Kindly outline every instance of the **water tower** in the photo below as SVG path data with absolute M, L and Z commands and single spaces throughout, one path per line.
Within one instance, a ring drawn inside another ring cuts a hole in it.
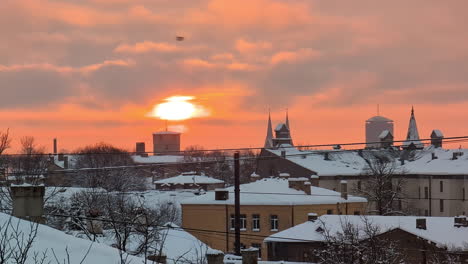
M 394 132 L 394 125 L 393 120 L 387 118 L 382 116 L 377 115 L 367 120 L 366 121 L 365 127 L 366 141 L 366 148 L 379 148 L 380 146 L 380 139 L 379 137 L 383 131 L 388 130 L 393 136 Z
M 167 131 L 160 131 L 162 132 L 157 132 L 153 133 L 153 151 L 156 153 L 179 152 L 180 150 L 180 143 L 181 133 L 177 132 Z M 175 153 L 173 154 L 177 154 L 179 153 Z

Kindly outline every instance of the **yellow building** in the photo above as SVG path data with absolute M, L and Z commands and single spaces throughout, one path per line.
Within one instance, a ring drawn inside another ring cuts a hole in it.
M 317 187 L 316 179 L 282 177 L 284 178 L 266 178 L 250 183 L 241 185 L 240 201 L 241 205 L 241 245 L 246 248 L 253 247 L 259 248 L 263 259 L 267 257 L 266 246 L 262 243 L 266 237 L 306 221 L 308 213 L 315 213 L 319 215 L 328 214 L 361 214 L 365 212 L 368 201 L 364 198 L 347 195 L 347 185 L 344 181 L 342 185 L 344 192 L 341 193 Z M 182 201 L 182 226 L 199 239 L 213 248 L 227 252 L 234 252 L 234 189 L 232 187 L 225 189 L 218 189 L 207 194 Z

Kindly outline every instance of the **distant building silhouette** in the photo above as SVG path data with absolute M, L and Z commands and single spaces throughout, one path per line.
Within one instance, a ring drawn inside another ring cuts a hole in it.
M 281 123 L 277 125 L 274 131 L 275 133 L 275 137 L 273 137 L 273 134 L 271 118 L 270 113 L 268 117 L 267 133 L 264 148 L 277 148 L 283 146 L 293 146 L 293 143 L 290 131 L 288 113 L 286 113 L 286 118 L 285 123 Z
M 153 152 L 156 153 L 177 152 L 181 151 L 180 150 L 180 145 L 181 133 L 177 132 L 167 131 L 160 131 L 162 132 L 157 132 L 153 133 Z
M 379 137 L 385 130 L 389 132 L 393 137 L 394 131 L 394 125 L 393 120 L 387 118 L 382 116 L 378 115 L 366 120 L 365 128 L 366 144 L 366 148 L 379 148 L 381 144 L 380 143 L 381 141 Z

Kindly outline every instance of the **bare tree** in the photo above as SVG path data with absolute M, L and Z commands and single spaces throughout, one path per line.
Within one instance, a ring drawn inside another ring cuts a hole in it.
M 2 155 L 5 151 L 11 147 L 11 139 L 9 133 L 9 129 L 7 129 L 6 132 L 0 132 L 0 155 Z
M 329 228 L 324 221 L 320 227 L 325 240 L 324 243 L 325 247 L 321 249 L 315 250 L 311 253 L 316 255 L 319 263 L 326 264 L 333 264 L 337 263 L 344 264 L 372 264 L 376 263 L 387 264 L 400 264 L 403 257 L 398 249 L 396 244 L 379 236 L 381 232 L 380 228 L 369 221 L 367 217 L 362 217 L 362 225 L 352 223 L 343 218 L 341 222 L 341 227 L 337 229 Z
M 386 156 L 377 156 L 366 159 L 367 165 L 364 170 L 363 174 L 364 178 L 360 186 L 354 186 L 354 191 L 359 195 L 366 197 L 372 205 L 374 205 L 375 209 L 369 211 L 380 215 L 403 214 L 401 203 L 401 200 L 403 196 L 403 189 L 405 181 L 401 176 L 404 172 L 398 171 L 394 160 Z
M 124 150 L 105 143 L 97 143 L 99 144 L 84 147 L 75 152 L 76 156 L 74 166 L 77 169 L 90 169 L 79 171 L 75 178 L 75 185 L 90 187 L 101 187 L 111 191 L 119 191 L 138 190 L 144 188 L 145 184 L 145 179 L 138 169 L 132 167 L 135 163 L 128 152 Z
M 19 155 L 11 156 L 9 159 L 9 173 L 12 177 L 14 183 L 20 184 L 25 182 L 33 184 L 37 184 L 42 182 L 44 177 L 46 176 L 49 163 L 49 158 L 45 154 L 45 148 L 36 144 L 34 137 L 29 136 L 25 136 L 20 139 L 21 147 L 21 154 Z

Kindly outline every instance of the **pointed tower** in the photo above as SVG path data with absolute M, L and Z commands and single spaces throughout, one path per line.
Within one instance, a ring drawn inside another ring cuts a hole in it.
M 264 148 L 273 148 L 273 134 L 271 118 L 270 112 L 269 111 L 268 122 L 267 133 Z
M 293 145 L 292 137 L 291 134 L 291 130 L 289 122 L 288 113 L 288 109 L 286 109 L 286 122 L 285 120 L 286 124 L 285 122 L 287 129 L 288 127 L 289 133 L 289 137 L 291 140 L 291 145 Z
M 402 148 L 405 149 L 420 149 L 424 148 L 424 146 L 420 139 L 414 114 L 414 108 L 412 107 L 407 136 L 406 140 L 403 143 Z

